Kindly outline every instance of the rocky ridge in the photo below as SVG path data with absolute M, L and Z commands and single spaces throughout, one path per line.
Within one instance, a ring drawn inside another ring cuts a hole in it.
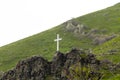
M 85 80 L 90 80 L 94 78 L 92 77 L 96 77 L 96 80 L 100 80 L 101 79 L 103 74 L 100 72 L 98 71 L 102 68 L 100 67 L 106 64 L 106 62 L 105 61 L 101 61 L 96 59 L 95 55 L 94 55 L 91 53 L 86 52 L 82 50 L 72 49 L 69 53 L 65 54 L 61 53 L 62 52 L 57 52 L 52 61 L 50 61 L 50 62 L 39 56 L 35 56 L 25 60 L 19 61 L 15 68 L 5 73 L 4 74 L 0 80 L 74 80 L 75 77 L 72 75 L 71 70 L 72 67 L 77 64 L 77 68 L 78 66 L 80 69 L 79 78 L 79 80 L 81 75 L 84 76 L 88 76 L 86 77 L 81 77 Z M 84 68 L 88 68 L 89 71 L 85 71 L 81 69 Z M 116 66 L 109 62 L 109 66 L 114 66 L 114 67 Z M 107 66 L 106 69 L 111 69 L 111 68 Z M 117 67 L 119 66 L 118 64 Z M 112 69 L 114 70 L 113 67 Z

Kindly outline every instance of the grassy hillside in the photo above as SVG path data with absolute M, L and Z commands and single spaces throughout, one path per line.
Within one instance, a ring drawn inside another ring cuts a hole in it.
M 54 41 L 55 37 L 56 39 L 56 35 L 58 32 L 63 39 L 60 43 L 61 43 L 60 46 L 61 47 L 60 50 L 61 52 L 65 52 L 69 51 L 72 47 L 85 48 L 93 48 L 93 50 L 96 46 L 97 45 L 93 45 L 91 40 L 86 37 L 80 38 L 76 37 L 73 33 L 65 31 L 64 29 L 64 25 L 62 24 L 58 26 L 46 31 L 29 37 L 18 41 L 2 47 L 0 47 L 0 71 L 5 71 L 10 69 L 14 67 L 17 62 L 22 59 L 25 59 L 26 57 L 30 57 L 34 55 L 40 55 L 44 57 L 49 60 L 51 60 L 56 50 L 56 43 Z M 87 26 L 91 29 L 93 28 L 101 30 L 105 30 L 105 33 L 100 32 L 100 34 L 103 34 L 108 35 L 113 33 L 118 34 L 119 34 L 120 30 L 120 4 L 117 4 L 117 5 L 107 8 L 103 10 L 98 11 L 93 13 L 82 16 L 75 19 L 78 23 L 81 23 Z M 98 51 L 94 51 L 96 52 L 100 52 L 99 49 Z M 96 48 L 95 50 L 97 50 Z M 110 58 L 111 60 L 111 57 Z
M 111 7 L 98 11 L 84 16 L 82 16 L 76 19 L 78 20 L 78 21 L 86 25 L 87 25 L 92 28 L 103 29 L 107 30 L 107 33 L 114 33 L 112 32 L 117 33 L 119 33 L 120 31 L 120 13 L 119 15 L 120 11 L 120 3 L 117 4 Z
M 64 34 L 61 28 L 61 26 L 58 26 L 54 28 L 49 30 L 35 35 L 24 39 L 8 45 L 4 46 L 0 48 L 0 54 L 1 52 L 0 57 L 1 55 L 0 61 L 1 65 L 0 63 L 0 70 L 6 71 L 7 70 L 15 66 L 15 65 L 18 61 L 27 57 L 30 57 L 34 55 L 39 55 L 44 57 L 50 61 L 53 56 L 56 50 L 56 42 L 54 42 L 54 39 L 56 39 L 56 35 L 58 32 L 63 39 L 64 40 L 60 41 L 61 45 L 60 43 L 60 51 L 65 52 L 69 51 L 72 47 L 85 47 L 87 46 L 83 46 L 89 44 L 86 42 L 91 42 L 88 39 L 82 40 L 81 41 L 77 38 L 73 36 L 74 35 L 68 32 L 64 32 Z M 89 47 L 92 45 L 88 46 Z
M 120 62 L 120 57 L 119 59 L 120 53 L 120 36 L 118 37 L 117 37 L 103 44 L 98 46 L 94 49 L 94 53 L 97 55 L 99 55 L 98 58 L 103 59 L 107 59 L 111 61 L 116 63 L 119 62 Z

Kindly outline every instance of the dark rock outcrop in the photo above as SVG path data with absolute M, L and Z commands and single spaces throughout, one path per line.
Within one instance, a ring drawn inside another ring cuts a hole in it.
M 51 73 L 54 77 L 55 80 L 58 78 L 60 79 L 61 75 L 61 71 L 63 67 L 66 60 L 66 56 L 63 54 L 59 52 L 57 53 L 56 54 L 56 55 L 53 59 L 51 65 Z
M 46 60 L 41 57 L 33 56 L 35 57 L 29 58 L 29 59 L 18 62 L 18 63 L 14 69 L 9 71 L 5 73 L 3 77 L 2 76 L 1 80 L 44 80 L 46 76 L 46 75 L 50 74 L 50 63 Z
M 72 49 L 69 53 L 65 54 L 61 53 L 62 52 L 57 52 L 52 61 L 50 62 L 41 57 L 35 56 L 31 58 L 24 60 L 23 60 L 19 62 L 18 63 L 14 69 L 7 71 L 9 72 L 4 73 L 4 74 L 0 80 L 68 80 L 66 76 L 70 71 L 69 72 L 70 67 L 77 64 L 78 63 L 83 66 L 87 66 L 88 68 L 88 65 L 93 67 L 95 71 L 96 70 L 99 70 L 100 66 L 107 65 L 105 65 L 107 63 L 103 62 L 101 63 L 102 62 L 96 59 L 94 54 L 83 52 L 85 51 L 74 49 Z M 92 71 L 93 73 L 97 73 L 101 75 L 100 73 Z M 116 70 L 116 67 L 120 67 L 119 66 L 118 64 L 115 68 Z M 64 74 L 63 71 L 66 71 Z M 109 65 L 113 65 L 112 63 Z M 92 76 L 91 72 L 90 75 Z M 105 64 L 102 64 L 104 63 L 105 63 Z M 79 67 L 81 67 L 80 65 Z

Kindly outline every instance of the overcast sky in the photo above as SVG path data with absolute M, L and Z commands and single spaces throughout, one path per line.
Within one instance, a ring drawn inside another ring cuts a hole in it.
M 111 6 L 119 2 L 120 2 L 120 0 L 0 0 L 0 46 L 2 46 L 4 45 L 18 40 L 32 35 L 40 32 L 53 27 L 72 18 L 78 17 L 85 14 L 93 12 L 98 10 L 103 9 L 109 6 Z

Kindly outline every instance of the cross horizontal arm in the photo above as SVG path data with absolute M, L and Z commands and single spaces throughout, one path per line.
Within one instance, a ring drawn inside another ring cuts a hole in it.
M 55 41 L 59 41 L 63 39 L 61 38 L 57 39 L 53 40 Z

